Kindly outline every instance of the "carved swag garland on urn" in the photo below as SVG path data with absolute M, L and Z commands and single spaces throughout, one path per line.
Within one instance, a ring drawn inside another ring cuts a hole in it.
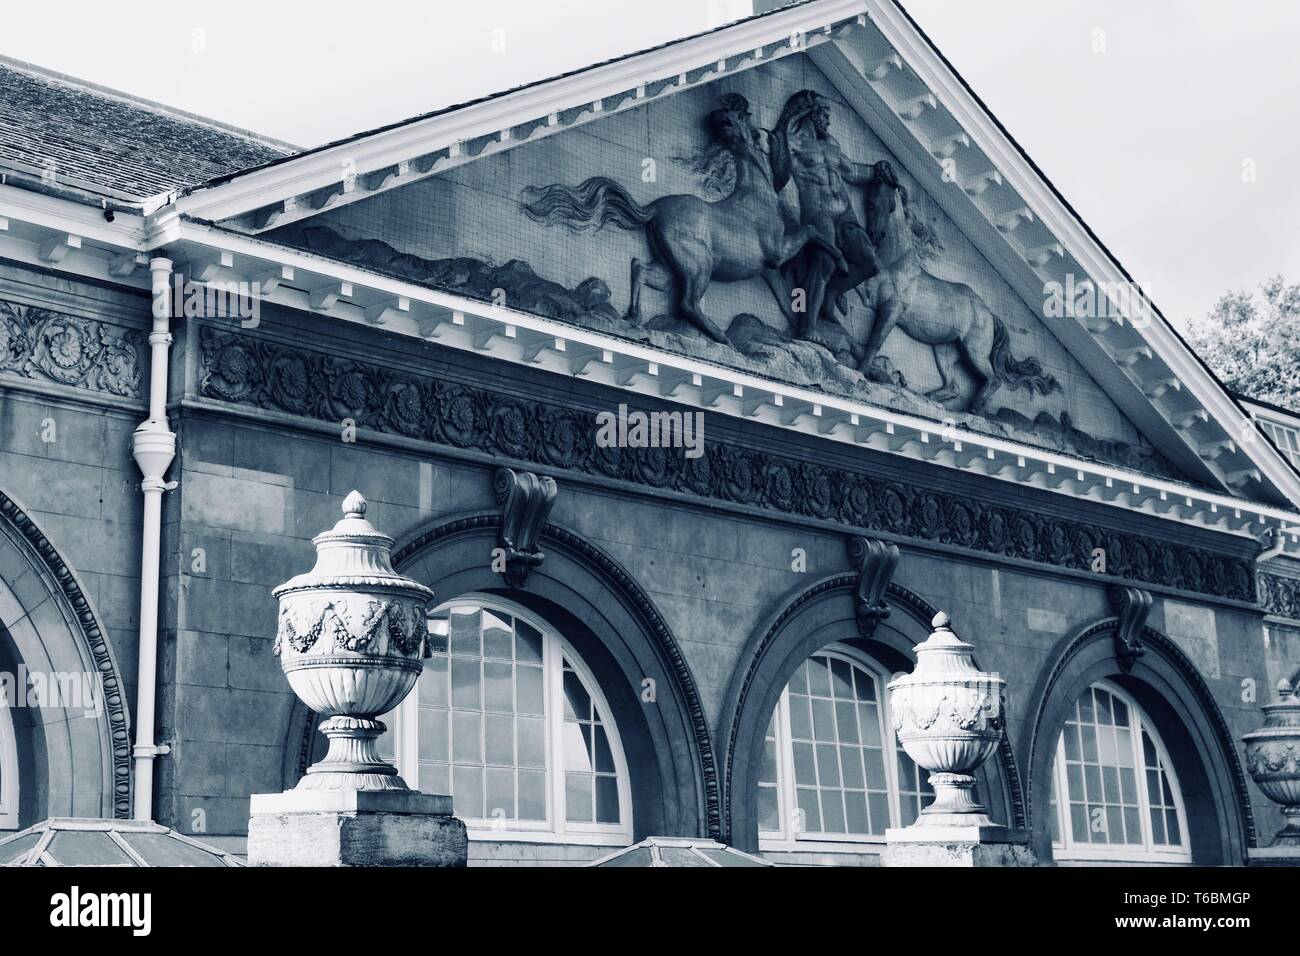
M 980 500 L 711 439 L 699 458 L 689 459 L 671 449 L 602 447 L 597 444 L 591 410 L 570 408 L 280 344 L 266 339 L 204 326 L 200 330 L 200 396 L 330 422 L 352 417 L 360 428 L 528 462 L 549 470 L 566 470 L 678 492 L 1083 571 L 1091 571 L 1094 548 L 1105 548 L 1109 572 L 1116 577 L 1253 603 L 1254 567 L 1243 559 Z
M 1267 798 L 1281 806 L 1286 825 L 1275 835 L 1272 846 L 1300 848 L 1300 701 L 1288 680 L 1281 680 L 1277 688 L 1278 696 L 1274 703 L 1261 706 L 1267 718 L 1263 727 L 1241 737 L 1246 746 L 1246 769 Z

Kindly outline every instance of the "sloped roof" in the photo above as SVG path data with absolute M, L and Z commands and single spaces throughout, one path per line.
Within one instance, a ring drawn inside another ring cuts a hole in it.
M 29 866 L 176 866 L 215 867 L 246 865 L 231 855 L 152 822 L 111 819 L 77 818 L 51 818 L 0 841 L 0 866 L 20 867 Z
M 586 866 L 635 868 L 656 867 L 691 867 L 714 868 L 737 867 L 764 867 L 775 866 L 771 862 L 709 839 L 662 837 L 650 837 L 643 841 L 591 862 Z
M 0 166 L 39 174 L 50 169 L 70 184 L 118 197 L 145 198 L 287 156 L 296 151 L 290 145 L 24 63 L 0 56 Z

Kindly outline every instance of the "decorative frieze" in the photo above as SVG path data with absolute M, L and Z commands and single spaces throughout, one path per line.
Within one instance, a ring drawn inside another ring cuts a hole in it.
M 0 301 L 0 372 L 129 398 L 141 397 L 143 336 L 139 332 L 109 325 L 101 321 L 74 316 L 8 301 Z
M 1259 603 L 1266 611 L 1277 616 L 1300 621 L 1300 579 L 1261 572 L 1257 574 L 1258 584 Z
M 363 363 L 346 357 L 305 350 L 210 327 L 202 327 L 199 393 L 206 398 L 333 422 L 351 419 L 358 427 L 534 463 L 548 470 L 562 469 L 872 530 L 1082 571 L 1091 571 L 1097 549 L 1104 549 L 1108 574 L 1151 584 L 1253 603 L 1255 590 L 1251 563 L 1245 559 L 991 502 L 716 440 L 705 443 L 704 454 L 690 459 L 674 449 L 601 447 L 596 441 L 596 424 L 589 411 L 524 399 L 476 387 Z

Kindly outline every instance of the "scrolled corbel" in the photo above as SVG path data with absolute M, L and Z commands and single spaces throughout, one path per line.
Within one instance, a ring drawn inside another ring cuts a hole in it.
M 1136 661 L 1146 652 L 1141 640 L 1141 632 L 1144 627 L 1152 606 L 1152 595 L 1145 590 L 1121 585 L 1110 585 L 1107 590 L 1108 599 L 1119 620 L 1115 636 L 1116 656 L 1123 671 L 1128 674 Z
M 531 570 L 543 563 L 544 555 L 537 544 L 540 530 L 545 524 L 555 501 L 558 489 L 553 478 L 500 466 L 494 476 L 494 490 L 497 504 L 502 506 L 503 514 L 498 543 L 504 558 L 501 574 L 510 587 L 523 588 Z
M 898 547 L 891 543 L 861 536 L 851 536 L 847 542 L 848 557 L 859 575 L 854 600 L 856 618 L 859 632 L 865 639 L 873 636 L 880 622 L 889 617 L 890 610 L 884 599 L 891 579 L 901 557 Z

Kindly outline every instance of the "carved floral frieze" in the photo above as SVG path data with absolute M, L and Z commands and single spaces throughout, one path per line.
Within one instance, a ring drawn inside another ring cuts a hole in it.
M 1251 563 L 1236 557 L 976 499 L 838 467 L 767 453 L 717 440 L 706 442 L 702 456 L 689 459 L 672 449 L 599 447 L 592 413 L 569 408 L 284 345 L 210 327 L 202 327 L 199 393 L 206 398 L 334 422 L 350 417 L 358 427 L 534 463 L 550 471 L 562 469 L 913 538 L 1083 571 L 1091 570 L 1095 549 L 1103 547 L 1111 576 L 1253 603 L 1255 588 Z
M 129 398 L 139 397 L 141 393 L 143 336 L 135 330 L 118 328 L 100 321 L 0 300 L 0 373 L 15 374 L 25 378 L 92 390 Z
M 1293 578 L 1260 572 L 1258 578 L 1259 604 L 1269 612 L 1278 616 L 1300 620 L 1300 580 Z

